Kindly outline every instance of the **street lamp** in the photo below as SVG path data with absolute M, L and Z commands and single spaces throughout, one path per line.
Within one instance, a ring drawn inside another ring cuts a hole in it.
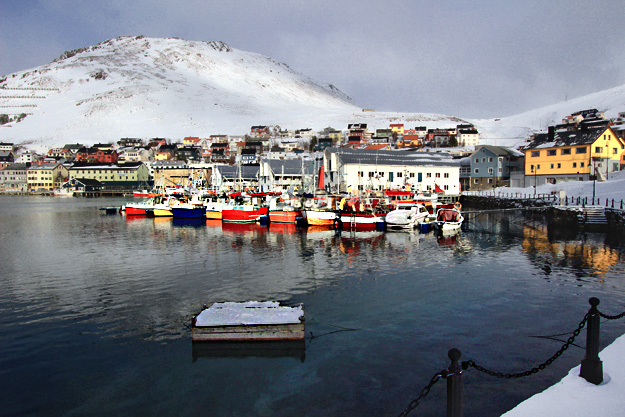
M 537 188 L 537 173 L 538 167 L 537 165 L 535 170 L 533 164 L 531 167 L 531 171 L 534 175 L 535 182 L 534 187 L 534 195 L 536 198 Z

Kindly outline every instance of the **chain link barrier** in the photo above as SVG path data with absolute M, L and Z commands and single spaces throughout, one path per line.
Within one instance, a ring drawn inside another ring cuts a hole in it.
M 476 363 L 472 360 L 464 361 L 461 364 L 462 369 L 474 368 L 479 371 L 498 378 L 509 379 L 527 377 L 543 370 L 550 365 L 564 353 L 574 342 L 588 322 L 592 313 L 589 311 L 582 320 L 569 338 L 555 354 L 544 362 L 537 366 L 527 371 L 514 373 L 506 373 L 490 370 Z M 418 396 L 410 402 L 403 412 L 399 416 L 406 416 L 419 405 L 420 401 L 424 399 L 430 392 L 433 386 L 442 378 L 446 378 L 455 375 L 446 369 L 434 375 L 428 384 L 423 388 Z M 595 305 L 594 310 L 596 314 L 605 319 L 610 320 L 617 320 L 625 317 L 625 312 L 615 315 L 611 315 L 605 314 L 597 310 Z
M 544 362 L 528 371 L 513 373 L 506 373 L 490 370 L 476 363 L 472 360 L 462 362 L 462 368 L 465 370 L 471 367 L 479 371 L 498 378 L 511 379 L 516 378 L 527 377 L 545 369 L 546 367 L 550 365 L 566 351 L 573 343 L 575 339 L 580 333 L 587 323 L 590 313 L 587 313 L 579 324 L 576 330 L 573 331 L 572 336 L 568 338 L 567 342 L 550 358 Z
M 599 312 L 599 315 L 604 318 L 608 320 L 616 320 L 625 317 L 625 312 L 622 313 L 614 316 L 605 314 L 601 312 Z
M 448 370 L 443 370 L 433 376 L 428 385 L 425 386 L 421 391 L 418 397 L 412 400 L 404 410 L 403 412 L 399 414 L 399 417 L 403 417 L 406 416 L 419 405 L 420 401 L 426 397 L 429 393 L 433 386 L 438 382 L 440 378 L 446 378 L 450 375 Z

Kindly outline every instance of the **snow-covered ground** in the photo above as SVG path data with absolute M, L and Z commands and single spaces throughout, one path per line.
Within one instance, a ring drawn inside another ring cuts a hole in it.
M 564 191 L 568 197 L 587 197 L 592 198 L 593 194 L 593 186 L 595 197 L 605 201 L 605 199 L 613 199 L 616 201 L 625 200 L 625 171 L 619 171 L 621 172 L 611 173 L 607 181 L 580 181 L 562 182 L 555 184 L 543 184 L 538 186 L 536 192 L 540 194 L 546 194 L 555 193 L 559 195 L 559 191 Z M 534 194 L 534 186 L 523 188 L 500 187 L 494 190 L 495 194 Z M 494 191 L 490 190 L 482 193 L 492 195 Z
M 600 352 L 600 358 L 603 362 L 604 380 L 602 384 L 596 386 L 579 377 L 580 366 L 573 368 L 568 375 L 555 385 L 523 402 L 513 409 L 502 415 L 508 417 L 534 417 L 538 416 L 561 417 L 617 417 L 625 415 L 625 367 L 622 360 L 625 354 L 625 335 L 618 338 L 610 345 Z

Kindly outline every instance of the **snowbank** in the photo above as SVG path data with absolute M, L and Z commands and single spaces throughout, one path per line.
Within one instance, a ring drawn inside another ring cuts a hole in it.
M 533 417 L 537 416 L 562 417 L 613 417 L 625 415 L 625 366 L 623 366 L 622 359 L 625 354 L 625 334 L 603 350 L 599 356 L 603 362 L 604 376 L 604 382 L 599 385 L 589 383 L 579 376 L 580 366 L 573 368 L 565 378 L 555 385 L 523 402 L 502 416 L 509 417 Z

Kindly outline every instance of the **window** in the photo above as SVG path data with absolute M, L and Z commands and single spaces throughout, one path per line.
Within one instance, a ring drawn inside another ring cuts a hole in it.
M 491 174 L 493 173 L 493 168 L 491 167 L 488 168 L 488 173 Z
M 556 156 L 556 150 L 548 150 L 547 152 L 547 156 Z
M 478 184 L 479 182 L 477 178 L 475 179 L 474 180 L 474 184 Z
M 585 163 L 584 162 L 580 162 L 580 166 L 582 169 L 585 165 Z
M 442 177 L 441 176 L 440 173 L 436 172 L 438 173 L 435 173 L 435 177 L 438 178 Z
M 449 190 L 449 186 L 448 185 L 444 185 L 443 188 L 446 192 L 447 191 Z
M 415 177 L 415 173 L 411 172 L 410 174 L 410 178 L 414 178 Z
M 532 151 L 531 153 L 531 157 L 539 157 L 540 155 L 540 151 Z
M 369 174 L 369 178 L 373 178 L 374 176 L 374 172 L 371 172 L 370 170 Z
M 575 162 L 573 162 L 572 167 L 575 168 L 577 167 L 577 163 Z
M 550 164 L 550 169 L 554 169 L 554 164 Z
M 431 178 L 431 173 L 426 173 L 426 178 Z
M 579 147 L 577 148 L 576 149 L 576 154 L 583 154 L 587 153 L 587 151 L 585 147 Z
M 561 163 L 557 163 L 557 168 L 560 169 L 561 167 Z
M 403 176 L 403 173 L 401 172 L 397 172 L 396 175 L 399 179 L 400 178 Z
M 449 173 L 444 173 L 444 178 L 449 178 Z
M 603 152 L 603 148 L 601 147 L 596 147 L 595 149 L 595 153 L 601 153 Z
M 489 157 L 488 160 L 488 162 L 493 162 L 493 158 L 491 157 Z
M 479 173 L 479 169 L 477 168 L 475 168 L 474 171 L 475 174 Z
M 502 173 L 502 167 L 499 167 L 498 170 L 499 173 Z
M 491 184 L 493 183 L 493 179 L 492 178 L 488 178 L 488 183 Z
M 479 163 L 479 158 L 476 158 L 475 161 L 475 163 Z
M 617 153 L 617 148 L 613 148 L 613 154 L 616 155 Z
M 570 155 L 571 153 L 571 149 L 569 148 L 564 148 L 566 149 L 561 149 L 561 155 Z

